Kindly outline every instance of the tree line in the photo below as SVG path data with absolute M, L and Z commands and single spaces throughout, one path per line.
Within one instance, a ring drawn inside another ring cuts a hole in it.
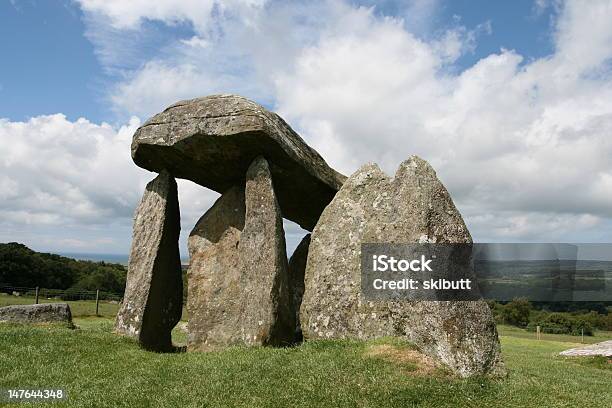
M 593 335 L 595 330 L 612 331 L 612 311 L 609 302 L 547 302 L 532 303 L 523 298 L 519 298 L 503 303 L 489 300 L 488 303 L 497 323 L 511 325 L 523 328 L 535 332 L 538 325 L 544 333 L 579 335 Z
M 113 263 L 78 260 L 54 254 L 37 252 L 20 243 L 12 242 L 10 243 L 0 243 L 0 286 L 39 287 L 58 289 L 89 290 L 97 290 L 119 294 L 123 294 L 125 287 L 127 269 L 124 265 Z

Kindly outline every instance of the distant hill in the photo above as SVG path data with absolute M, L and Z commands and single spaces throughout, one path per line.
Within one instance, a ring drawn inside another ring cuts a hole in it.
M 0 243 L 0 286 L 37 287 L 59 289 L 101 290 L 102 291 L 122 294 L 124 290 L 127 270 L 125 266 L 117 263 L 97 262 L 78 260 L 54 254 L 37 252 L 20 243 L 12 242 L 10 243 Z
M 95 262 L 102 262 L 120 264 L 126 266 L 128 265 L 129 255 L 127 254 L 111 254 L 89 253 L 58 252 L 58 254 L 65 257 L 72 258 L 78 260 L 83 260 Z
M 127 266 L 129 259 L 129 254 L 111 254 L 89 253 L 82 253 L 64 252 L 60 252 L 59 255 L 78 260 L 86 260 L 95 262 L 99 262 L 114 263 L 121 264 Z M 189 262 L 189 258 L 181 258 L 181 262 L 185 267 Z

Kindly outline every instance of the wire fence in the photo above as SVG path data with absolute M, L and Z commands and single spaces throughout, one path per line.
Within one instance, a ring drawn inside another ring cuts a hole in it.
M 97 290 L 83 290 L 74 288 L 64 289 L 55 289 L 31 287 L 20 287 L 0 284 L 0 293 L 4 293 L 15 296 L 32 297 L 39 299 L 72 301 L 85 300 L 92 300 L 122 302 L 123 295 L 121 294 Z

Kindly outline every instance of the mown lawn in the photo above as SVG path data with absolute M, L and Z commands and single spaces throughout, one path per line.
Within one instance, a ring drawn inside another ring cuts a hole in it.
M 453 407 L 574 407 L 579 406 L 612 407 L 612 365 L 601 359 L 582 360 L 558 357 L 557 353 L 576 344 L 565 341 L 538 341 L 509 334 L 501 337 L 502 345 L 509 376 L 501 381 L 478 378 L 464 380 L 450 377 L 442 369 L 426 376 L 417 374 L 415 365 L 408 362 L 369 356 L 371 348 L 386 343 L 399 350 L 410 348 L 407 344 L 390 340 L 374 342 L 334 341 L 307 342 L 298 347 L 281 349 L 265 348 L 232 348 L 221 352 L 207 353 L 160 354 L 142 351 L 133 341 L 111 334 L 113 320 L 101 318 L 76 318 L 77 330 L 53 327 L 0 324 L 0 388 L 15 387 L 58 387 L 67 389 L 68 400 L 53 406 L 102 407 Z M 176 331 L 176 340 L 184 340 L 184 335 Z

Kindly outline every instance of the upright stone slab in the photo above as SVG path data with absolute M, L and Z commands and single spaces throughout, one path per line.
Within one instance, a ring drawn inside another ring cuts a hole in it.
M 179 321 L 182 311 L 182 274 L 178 242 L 180 231 L 180 216 L 176 180 L 164 169 L 158 176 L 147 185 L 142 199 L 135 213 L 132 244 L 131 248 L 124 301 L 117 315 L 115 330 L 119 333 L 137 338 L 142 346 L 152 350 L 163 351 L 172 350 L 171 331 Z
M 302 341 L 303 337 L 299 317 L 299 313 L 304 291 L 304 278 L 308 254 L 308 249 L 310 244 L 311 234 L 307 234 L 301 241 L 296 248 L 289 261 L 289 275 L 293 306 L 296 313 L 296 322 L 295 341 L 297 342 Z
M 188 241 L 191 260 L 188 276 L 189 286 L 189 299 L 188 350 L 208 351 L 231 345 L 285 345 L 292 342 L 295 323 L 295 316 L 290 296 L 287 260 L 281 214 L 275 194 L 267 161 L 261 156 L 253 161 L 246 174 L 246 187 L 235 186 L 226 191 L 200 219 L 191 233 Z
M 246 207 L 245 224 L 238 248 L 241 264 L 242 294 L 243 298 L 241 311 L 242 321 L 241 329 L 244 334 L 244 343 L 251 345 L 272 345 L 276 346 L 287 345 L 292 342 L 295 326 L 295 314 L 291 297 L 283 220 L 275 192 L 268 162 L 261 156 L 254 160 L 246 174 L 245 203 Z
M 235 186 L 226 191 L 200 219 L 190 234 L 188 241 L 190 260 L 188 272 L 188 350 L 205 350 L 216 345 L 233 344 L 241 344 L 241 334 L 235 330 L 239 327 L 241 294 L 240 279 L 241 272 L 238 249 L 241 234 L 244 227 L 245 210 L 244 191 L 243 186 Z
M 308 339 L 327 338 L 353 338 L 366 339 L 389 335 L 406 337 L 428 354 L 439 359 L 461 376 L 480 374 L 498 374 L 504 372 L 495 324 L 485 301 L 368 301 L 360 294 L 360 248 L 362 243 L 388 242 L 393 243 L 428 242 L 453 243 L 472 243 L 471 237 L 448 193 L 429 164 L 417 157 L 412 157 L 401 164 L 394 178 L 390 179 L 375 164 L 365 165 L 350 177 L 323 212 L 312 234 L 305 275 L 305 290 L 301 310 L 301 321 L 304 337 Z

